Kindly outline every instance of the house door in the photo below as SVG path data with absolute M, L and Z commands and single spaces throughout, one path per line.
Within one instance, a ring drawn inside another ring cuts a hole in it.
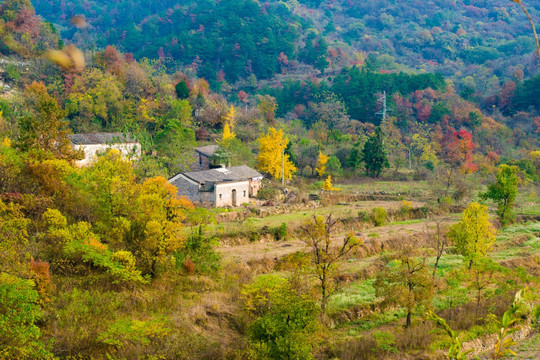
M 235 207 L 237 206 L 237 193 L 236 189 L 233 189 L 232 192 L 232 206 Z

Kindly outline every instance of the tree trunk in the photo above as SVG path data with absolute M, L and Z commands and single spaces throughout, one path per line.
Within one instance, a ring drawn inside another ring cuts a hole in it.
M 406 326 L 404 327 L 409 328 L 411 324 L 411 310 L 408 310 L 406 320 Z
M 433 278 L 435 278 L 437 269 L 438 267 L 438 263 L 442 255 L 441 253 L 441 255 L 437 255 L 436 260 L 434 266 L 433 274 Z

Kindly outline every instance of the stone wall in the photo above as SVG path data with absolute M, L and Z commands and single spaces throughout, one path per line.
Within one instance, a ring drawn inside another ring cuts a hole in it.
M 199 152 L 195 152 L 195 156 L 196 160 L 190 167 L 190 171 L 199 171 L 206 170 L 210 169 L 210 161 L 208 157 L 203 155 Z
M 75 162 L 75 165 L 81 167 L 89 166 L 90 165 L 97 160 L 97 154 L 104 153 L 110 149 L 115 149 L 121 152 L 123 156 L 127 158 L 132 160 L 136 160 L 140 159 L 141 155 L 141 147 L 139 143 L 123 143 L 119 144 L 102 144 L 78 145 L 72 144 L 72 148 L 75 150 L 82 150 L 84 153 L 84 159 Z
M 177 194 L 181 196 L 185 196 L 193 202 L 200 202 L 199 191 L 199 187 L 198 183 L 188 179 L 181 175 L 179 178 L 174 181 L 174 185 L 176 186 L 178 190 Z
M 199 200 L 202 205 L 207 206 L 215 206 L 216 200 L 216 195 L 215 191 L 211 191 L 213 192 L 199 192 Z
M 225 183 L 217 184 L 215 189 L 216 203 L 216 207 L 227 206 L 233 206 L 232 201 L 232 191 L 236 189 L 236 206 L 239 206 L 245 203 L 249 203 L 249 181 L 245 181 Z

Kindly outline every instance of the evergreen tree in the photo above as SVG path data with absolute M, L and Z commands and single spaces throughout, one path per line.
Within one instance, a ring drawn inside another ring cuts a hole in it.
M 375 131 L 365 144 L 362 150 L 363 161 L 365 162 L 366 171 L 366 175 L 373 177 L 378 177 L 384 168 L 389 168 L 389 163 L 384 146 L 384 134 L 381 128 L 377 127 Z
M 189 96 L 189 89 L 186 82 L 183 80 L 176 84 L 175 89 L 177 96 L 180 99 L 187 99 Z

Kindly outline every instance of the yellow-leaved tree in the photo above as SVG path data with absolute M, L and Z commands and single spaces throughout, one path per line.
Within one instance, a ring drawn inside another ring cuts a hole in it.
M 233 148 L 236 141 L 236 135 L 233 130 L 234 122 L 236 114 L 235 108 L 231 104 L 229 111 L 224 117 L 224 124 L 222 137 L 221 141 L 217 141 L 219 148 L 215 155 L 219 158 L 220 163 L 224 165 L 229 166 L 231 161 Z
M 236 111 L 232 104 L 229 110 L 229 111 L 224 117 L 224 129 L 221 142 L 220 143 L 221 146 L 225 146 L 231 142 L 236 136 L 233 130 L 236 115 Z
M 289 141 L 284 135 L 282 128 L 279 131 L 274 128 L 269 128 L 269 132 L 260 136 L 259 141 L 259 149 L 260 151 L 257 159 L 258 163 L 258 168 L 262 171 L 268 173 L 277 179 L 281 178 L 283 173 L 285 179 L 291 179 L 297 169 L 290 160 L 288 154 L 285 154 L 285 149 Z
M 232 128 L 234 126 L 235 122 L 236 114 L 236 110 L 232 104 L 229 109 L 229 111 L 224 117 L 224 122 L 225 124 L 229 124 Z
M 236 109 L 231 105 L 228 113 L 224 117 L 224 125 L 222 138 L 220 142 L 218 142 L 221 147 L 227 148 L 236 137 L 235 133 L 233 131 L 234 123 L 236 115 Z
M 224 126 L 223 133 L 221 141 L 218 142 L 221 147 L 227 148 L 227 145 L 231 143 L 236 137 L 235 133 L 233 131 L 231 126 L 227 123 Z
M 315 169 L 319 176 L 319 177 L 323 177 L 326 171 L 326 165 L 330 156 L 326 155 L 319 151 L 319 155 L 318 156 L 316 169 Z
M 330 174 L 325 181 L 322 187 L 323 190 L 330 191 L 339 191 L 342 189 L 334 187 L 332 183 L 332 182 Z
M 489 218 L 487 206 L 474 202 L 469 205 L 464 211 L 462 215 L 461 221 L 451 226 L 448 237 L 454 241 L 457 251 L 464 256 L 464 260 L 468 262 L 468 267 L 470 270 L 474 262 L 481 259 L 486 256 L 491 249 L 495 242 L 495 238 L 496 230 L 493 225 L 489 222 Z

